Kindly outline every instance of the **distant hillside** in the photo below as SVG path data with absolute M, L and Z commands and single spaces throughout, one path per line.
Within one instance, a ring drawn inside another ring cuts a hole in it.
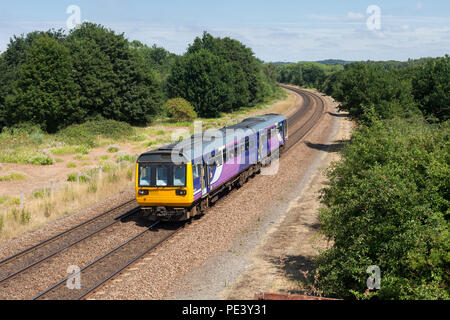
M 319 63 L 325 65 L 345 65 L 353 62 L 355 61 L 348 61 L 336 59 L 326 59 L 328 60 L 315 61 L 313 62 Z M 295 63 L 297 62 L 273 62 L 274 65 L 286 65 Z M 312 62 L 310 61 L 298 61 L 301 62 Z
M 320 63 L 326 65 L 345 65 L 353 62 L 355 61 L 348 61 L 336 59 L 326 59 L 328 60 L 317 61 L 315 62 Z

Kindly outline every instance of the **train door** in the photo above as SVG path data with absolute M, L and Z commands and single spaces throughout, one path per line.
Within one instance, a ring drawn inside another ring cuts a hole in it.
M 202 197 L 208 194 L 209 190 L 209 170 L 208 166 L 206 162 L 203 162 L 202 169 L 201 167 L 202 185 Z
M 250 163 L 250 142 L 249 137 L 246 137 L 245 140 L 244 148 L 245 156 L 245 164 L 247 167 Z

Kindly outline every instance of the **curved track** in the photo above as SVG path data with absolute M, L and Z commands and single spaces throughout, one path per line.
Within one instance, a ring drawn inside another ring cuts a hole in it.
M 46 290 L 37 295 L 32 299 L 47 300 L 73 300 L 86 298 L 90 294 L 139 259 L 176 234 L 184 226 L 171 224 L 159 229 L 161 223 L 157 222 L 145 230 L 92 262 L 80 270 L 81 289 L 70 289 L 67 285 L 76 275 L 72 275 L 61 280 Z M 139 208 L 134 200 L 132 200 L 99 215 L 38 244 L 1 261 L 0 262 L 0 283 L 9 281 L 19 274 L 26 271 L 58 254 L 106 229 L 119 222 L 124 218 L 139 212 Z M 303 105 L 293 115 L 288 118 L 289 129 L 289 139 L 283 153 L 287 152 L 303 138 L 318 122 L 324 112 L 325 104 L 322 98 L 317 94 L 294 87 L 281 85 L 281 87 L 294 92 L 303 98 Z M 309 112 L 312 107 L 314 112 Z
M 308 109 L 307 107 L 314 107 L 313 114 L 304 122 L 297 128 L 293 131 L 289 130 L 289 139 L 287 144 L 283 152 L 284 153 L 291 149 L 297 143 L 318 123 L 322 116 L 325 110 L 325 103 L 322 97 L 318 95 L 302 89 L 296 87 L 281 85 L 282 88 L 289 90 L 301 96 L 304 100 L 303 107 L 299 109 L 296 113 L 289 117 L 288 122 L 289 128 L 294 127 L 296 123 L 306 116 Z

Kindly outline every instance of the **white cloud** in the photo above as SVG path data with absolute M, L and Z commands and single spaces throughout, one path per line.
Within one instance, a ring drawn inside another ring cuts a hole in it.
M 348 12 L 347 17 L 350 20 L 360 20 L 364 19 L 365 16 L 361 13 Z

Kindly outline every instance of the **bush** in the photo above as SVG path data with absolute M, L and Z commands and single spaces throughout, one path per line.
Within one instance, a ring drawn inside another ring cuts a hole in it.
M 51 165 L 53 164 L 53 160 L 50 156 L 46 155 L 38 155 L 33 157 L 27 160 L 28 165 L 29 164 L 38 165 Z
M 381 289 L 371 295 L 383 299 L 449 299 L 449 268 L 450 263 L 449 204 L 449 186 L 448 173 L 450 169 L 449 148 L 449 123 L 439 126 L 428 125 L 422 120 L 397 120 L 373 121 L 371 127 L 362 126 L 360 130 L 354 134 L 351 142 L 342 152 L 342 161 L 334 164 L 328 173 L 329 186 L 322 191 L 322 201 L 328 207 L 320 212 L 322 231 L 332 242 L 332 247 L 321 254 L 318 260 L 319 272 L 319 284 L 325 295 L 346 298 L 371 298 L 364 294 L 367 288 L 366 281 L 369 276 L 366 271 L 369 266 L 375 265 L 381 268 Z
M 98 138 L 107 138 L 116 140 L 125 139 L 135 134 L 133 127 L 125 122 L 120 122 L 113 120 L 97 119 L 95 120 L 91 120 L 84 123 L 70 126 L 60 131 L 57 135 L 58 139 L 70 145 L 81 145 L 87 148 L 92 148 L 96 146 Z
M 189 102 L 182 98 L 175 98 L 168 100 L 164 107 L 167 111 L 169 116 L 175 121 L 178 122 L 186 121 L 190 121 L 194 120 L 197 116 L 196 111 L 195 113 L 193 106 Z

